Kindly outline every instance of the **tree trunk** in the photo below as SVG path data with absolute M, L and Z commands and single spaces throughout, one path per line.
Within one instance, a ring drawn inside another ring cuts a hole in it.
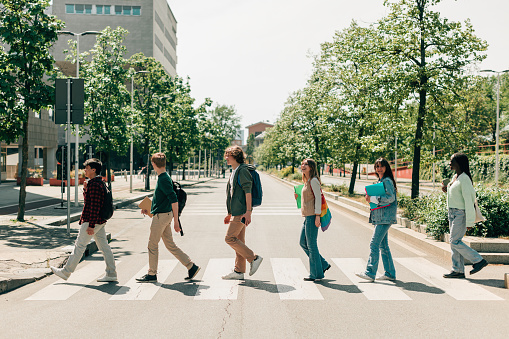
M 350 184 L 348 192 L 351 194 L 355 193 L 354 192 L 355 183 L 356 179 L 356 174 L 358 166 L 358 162 L 356 161 L 354 161 L 351 176 Z
M 107 168 L 107 173 L 106 171 L 107 177 L 107 181 L 110 192 L 111 190 L 111 170 L 110 172 L 111 166 L 111 151 L 108 151 Z M 76 176 L 75 177 L 76 179 Z
M 26 184 L 28 161 L 28 123 L 30 114 L 30 110 L 28 110 L 26 123 L 23 124 L 23 131 L 22 160 L 21 177 L 19 199 L 18 205 L 18 210 L 17 221 L 24 221 L 26 196 Z
M 295 153 L 293 153 L 292 158 L 292 174 L 296 173 L 295 172 L 295 157 L 296 159 Z
M 421 142 L 423 134 L 424 119 L 426 114 L 426 98 L 427 94 L 426 90 L 422 89 L 419 93 L 420 99 L 419 106 L 419 110 L 416 128 L 415 137 L 414 151 L 413 162 L 412 179 L 411 192 L 411 198 L 413 199 L 419 197 L 419 176 L 420 168 L 421 146 Z
M 145 190 L 148 191 L 150 190 L 150 159 L 149 148 L 149 144 L 148 137 L 147 140 L 145 142 L 145 151 L 147 155 L 147 159 L 144 159 L 148 162 L 146 164 L 145 183 Z
M 185 175 L 186 166 L 186 162 L 183 163 L 182 179 L 182 180 L 186 180 Z

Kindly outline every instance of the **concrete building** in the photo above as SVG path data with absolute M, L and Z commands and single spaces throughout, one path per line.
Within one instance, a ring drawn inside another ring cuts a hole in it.
M 53 0 L 52 5 L 47 11 L 66 23 L 64 30 L 79 33 L 87 31 L 100 31 L 109 26 L 113 28 L 120 26 L 129 31 L 124 41 L 127 49 L 126 58 L 141 51 L 147 56 L 153 57 L 160 62 L 171 76 L 176 76 L 177 56 L 176 52 L 177 40 L 177 22 L 166 0 L 120 0 L 116 1 L 106 0 Z M 52 111 L 44 111 L 40 114 L 31 113 L 29 127 L 29 151 L 28 168 L 43 169 L 43 175 L 45 179 L 51 178 L 53 173 L 56 169 L 56 160 L 55 155 L 58 145 L 66 143 L 64 128 L 54 124 Z M 0 142 L 0 180 L 15 179 L 21 168 L 21 143 L 13 143 L 9 145 Z M 64 74 L 72 77 L 76 76 L 76 65 L 65 60 L 66 55 L 62 51 L 69 49 L 68 40 L 76 38 L 68 35 L 61 35 L 52 50 L 57 65 Z M 80 36 L 80 53 L 92 49 L 97 37 L 93 35 Z M 75 135 L 71 139 L 71 149 L 75 150 Z M 87 143 L 88 137 L 80 138 L 80 144 Z
M 171 76 L 176 76 L 177 56 L 176 52 L 177 40 L 177 22 L 166 0 L 120 0 L 116 1 L 106 0 L 53 0 L 52 9 L 52 14 L 57 16 L 61 20 L 65 22 L 64 30 L 79 33 L 87 31 L 100 31 L 109 25 L 112 29 L 120 26 L 126 29 L 129 33 L 125 38 L 124 43 L 127 49 L 126 58 L 141 51 L 147 56 L 153 57 L 160 62 Z M 62 35 L 54 46 L 53 54 L 57 62 L 65 60 L 64 50 L 69 49 L 68 40 L 75 37 Z M 93 35 L 80 36 L 80 53 L 92 49 L 97 37 Z
M 52 171 L 56 170 L 56 160 L 55 155 L 57 148 L 57 126 L 53 121 L 53 114 L 52 109 L 48 111 L 44 110 L 40 113 L 30 112 L 28 131 L 29 140 L 28 165 L 28 169 L 33 169 L 42 170 L 42 176 L 49 179 L 52 175 Z M 0 171 L 2 180 L 15 179 L 21 168 L 22 155 L 21 140 L 17 142 L 8 145 L 3 142 L 0 143 Z
M 234 140 L 232 140 L 231 145 L 243 146 L 244 144 L 244 131 L 243 129 L 239 129 L 237 132 L 237 134 Z

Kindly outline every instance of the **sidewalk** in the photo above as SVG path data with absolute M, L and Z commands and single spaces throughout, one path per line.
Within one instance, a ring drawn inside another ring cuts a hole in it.
M 71 227 L 70 237 L 67 236 L 67 209 L 54 209 L 55 205 L 44 207 L 27 211 L 25 215 L 26 222 L 15 222 L 16 213 L 0 216 L 0 294 L 5 293 L 11 290 L 43 278 L 51 273 L 50 266 L 61 267 L 72 250 L 75 239 L 78 233 L 76 226 Z M 141 179 L 133 181 L 133 192 L 129 193 L 129 182 L 116 176 L 117 181 L 112 183 L 115 209 L 141 200 L 147 196 L 152 196 L 156 181 L 151 179 L 151 192 L 144 192 L 144 183 Z M 60 187 L 55 191 L 53 187 L 45 186 L 39 187 L 29 186 L 32 193 L 42 197 L 53 197 L 56 191 L 59 195 Z M 83 205 L 80 185 L 80 203 L 79 207 L 74 207 L 74 199 L 71 199 L 71 222 L 79 220 Z M 12 195 L 13 185 L 2 185 L 0 192 L 0 202 L 8 199 L 7 195 Z M 200 178 L 202 179 L 179 180 L 183 187 L 190 186 L 214 179 L 212 178 Z M 93 239 L 86 248 L 85 257 L 98 250 Z M 107 235 L 111 240 L 111 234 Z

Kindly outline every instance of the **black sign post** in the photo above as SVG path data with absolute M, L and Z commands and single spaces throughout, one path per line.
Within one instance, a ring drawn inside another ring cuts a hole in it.
M 71 123 L 76 124 L 83 124 L 84 120 L 84 79 L 69 79 L 57 79 L 55 83 L 55 124 L 67 124 L 67 131 L 66 135 L 67 143 L 67 151 L 65 155 L 67 167 L 65 168 L 67 180 L 67 233 L 70 237 L 70 165 L 71 161 L 70 156 L 71 154 L 70 149 L 70 127 Z M 79 180 L 77 163 L 76 161 L 75 172 L 75 180 Z

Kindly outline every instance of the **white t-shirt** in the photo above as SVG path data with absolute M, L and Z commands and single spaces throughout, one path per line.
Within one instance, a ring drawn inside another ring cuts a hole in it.
M 229 180 L 230 184 L 230 195 L 232 198 L 233 194 L 234 182 L 233 182 L 235 175 L 235 173 L 238 168 L 238 167 L 234 169 L 233 169 L 230 176 Z

